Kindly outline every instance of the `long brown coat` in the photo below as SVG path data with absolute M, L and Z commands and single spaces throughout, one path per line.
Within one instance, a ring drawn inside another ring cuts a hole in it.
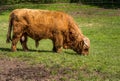
M 27 9 L 15 9 L 17 10 L 13 10 L 10 15 L 9 28 L 8 27 L 7 40 L 5 41 L 9 42 L 12 40 L 12 45 L 11 47 L 12 51 L 16 51 L 16 45 L 19 40 L 20 40 L 21 43 L 23 48 L 25 51 L 29 49 L 28 48 L 26 44 L 27 42 L 27 36 L 31 37 L 33 39 L 37 42 L 42 39 L 51 39 L 53 42 L 53 51 L 58 52 L 60 52 L 62 49 L 62 47 L 67 48 L 73 49 L 75 51 L 80 54 L 88 54 L 89 49 L 90 45 L 90 42 L 88 38 L 83 35 L 81 31 L 78 27 L 76 23 L 74 21 L 72 17 L 67 14 L 63 13 L 64 12 L 51 11 L 45 10 Z M 13 30 L 13 34 L 12 38 L 11 40 L 11 31 Z M 13 29 L 12 28 L 13 26 Z

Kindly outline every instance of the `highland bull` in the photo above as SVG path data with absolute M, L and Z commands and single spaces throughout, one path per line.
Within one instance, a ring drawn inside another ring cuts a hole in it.
M 20 41 L 24 51 L 28 51 L 27 42 L 27 38 L 28 36 L 35 40 L 36 42 L 36 47 L 41 39 L 51 39 L 53 43 L 53 51 L 56 52 L 61 52 L 63 46 L 63 48 L 72 49 L 79 54 L 87 55 L 89 51 L 90 44 L 90 40 L 85 36 L 84 36 L 71 16 L 65 13 L 56 11 L 43 10 L 23 9 L 15 9 L 17 10 L 13 10 L 10 15 L 9 28 L 8 27 L 7 39 L 6 41 L 7 43 L 11 41 L 10 40 L 12 41 L 11 49 L 12 51 L 16 51 L 16 46 L 18 42 L 19 41 Z M 12 39 L 11 37 L 11 33 L 13 29 Z

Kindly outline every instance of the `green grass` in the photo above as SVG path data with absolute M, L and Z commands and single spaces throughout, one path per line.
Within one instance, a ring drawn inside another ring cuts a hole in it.
M 73 75 L 73 79 L 72 77 L 66 80 L 73 81 L 120 81 L 120 31 L 120 10 L 106 9 L 99 8 L 94 6 L 83 5 L 73 4 L 23 4 L 13 5 L 12 9 L 19 8 L 31 8 L 36 9 L 34 8 L 53 10 L 63 11 L 72 15 L 85 35 L 90 38 L 91 42 L 90 54 L 87 56 L 81 56 L 77 54 L 73 51 L 69 49 L 68 51 L 64 49 L 62 53 L 58 54 L 59 53 L 54 53 L 50 50 L 52 50 L 52 42 L 49 40 L 44 40 L 40 41 L 40 46 L 37 48 L 35 48 L 34 40 L 30 39 L 28 41 L 28 46 L 31 51 L 27 52 L 23 52 L 20 44 L 19 42 L 17 46 L 19 50 L 16 52 L 10 52 L 10 49 L 11 45 L 5 43 L 6 38 L 6 34 L 8 27 L 8 17 L 11 10 L 5 11 L 0 14 L 0 57 L 5 56 L 11 58 L 17 58 L 27 62 L 32 65 L 38 64 L 42 64 L 46 66 L 48 68 L 55 68 L 55 70 L 50 74 L 53 75 L 57 74 L 57 70 L 61 68 L 67 68 L 72 70 L 64 72 L 69 75 Z M 61 78 L 62 80 L 60 81 L 65 81 L 67 77 L 63 77 Z M 74 70 L 73 72 L 71 71 Z

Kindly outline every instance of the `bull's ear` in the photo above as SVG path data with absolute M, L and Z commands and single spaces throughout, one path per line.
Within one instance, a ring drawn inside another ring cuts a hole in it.
M 90 40 L 86 37 L 84 37 L 83 40 L 85 45 L 89 47 L 90 45 Z

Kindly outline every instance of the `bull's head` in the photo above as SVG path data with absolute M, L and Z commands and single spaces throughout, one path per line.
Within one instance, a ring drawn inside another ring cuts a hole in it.
M 78 42 L 77 40 L 78 43 L 74 48 L 73 50 L 77 52 L 78 54 L 83 55 L 88 55 L 89 54 L 90 42 L 89 38 L 85 37 L 84 36 L 83 40 Z
M 89 54 L 90 42 L 89 38 L 86 37 L 82 38 L 82 42 L 81 40 L 81 36 L 80 39 L 78 36 L 78 38 L 75 42 L 75 40 L 71 42 L 67 42 L 66 44 L 66 41 L 63 45 L 63 48 L 66 49 L 72 49 L 76 52 L 81 55 L 88 55 Z

